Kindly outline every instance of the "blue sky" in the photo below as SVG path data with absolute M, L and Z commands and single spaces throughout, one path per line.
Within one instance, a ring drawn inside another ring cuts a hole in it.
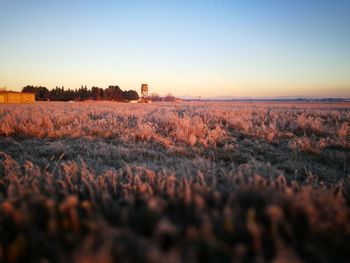
M 245 96 L 262 97 L 285 96 L 350 97 L 350 1 L 294 0 L 255 0 L 177 1 L 173 0 L 85 1 L 76 0 L 64 1 L 38 1 L 0 0 L 0 87 L 17 90 L 28 84 L 45 86 L 51 89 L 57 85 L 78 89 L 82 85 L 106 87 L 110 85 L 118 85 L 123 89 L 139 89 L 141 81 L 149 83 L 151 91 L 163 95 L 170 92 L 175 95 L 208 96 Z

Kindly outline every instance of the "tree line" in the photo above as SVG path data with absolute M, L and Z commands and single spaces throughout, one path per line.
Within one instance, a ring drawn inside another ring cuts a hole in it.
M 97 87 L 92 87 L 88 89 L 86 85 L 74 90 L 56 86 L 53 90 L 49 90 L 45 87 L 39 86 L 33 86 L 30 85 L 23 87 L 22 92 L 29 92 L 35 94 L 35 99 L 39 101 L 48 101 L 46 100 L 55 101 L 69 101 L 98 100 L 106 100 L 123 101 L 138 100 L 140 95 L 134 90 L 123 91 L 119 86 L 112 86 L 112 85 L 105 89 Z

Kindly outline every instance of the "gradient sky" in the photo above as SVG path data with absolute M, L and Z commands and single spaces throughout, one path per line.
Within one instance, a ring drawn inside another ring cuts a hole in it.
M 78 88 L 83 84 L 89 86 L 94 85 L 105 88 L 109 85 L 118 85 L 123 89 L 139 89 L 141 82 L 149 82 L 150 90 L 164 96 L 169 92 L 177 96 L 186 95 L 207 97 L 212 96 L 245 96 L 262 97 L 285 96 L 350 97 L 350 0 L 214 0 L 210 1 L 154 0 L 117 0 L 113 1 L 51 0 L 0 0 L 0 87 L 17 90 L 28 84 L 45 86 L 50 89 L 58 85 L 67 88 Z

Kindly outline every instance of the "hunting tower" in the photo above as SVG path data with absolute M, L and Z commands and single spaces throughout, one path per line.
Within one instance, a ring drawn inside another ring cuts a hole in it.
M 141 96 L 143 99 L 147 99 L 148 95 L 148 84 L 141 84 Z

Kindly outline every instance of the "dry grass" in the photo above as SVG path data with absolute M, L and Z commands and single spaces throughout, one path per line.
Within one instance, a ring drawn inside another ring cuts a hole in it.
M 197 103 L 136 105 L 102 102 L 98 103 L 37 103 L 33 105 L 0 105 L 0 262 L 104 262 L 125 261 L 168 262 L 191 261 L 278 261 L 346 262 L 349 257 L 348 242 L 350 238 L 350 172 L 349 168 L 350 152 L 350 104 Z

